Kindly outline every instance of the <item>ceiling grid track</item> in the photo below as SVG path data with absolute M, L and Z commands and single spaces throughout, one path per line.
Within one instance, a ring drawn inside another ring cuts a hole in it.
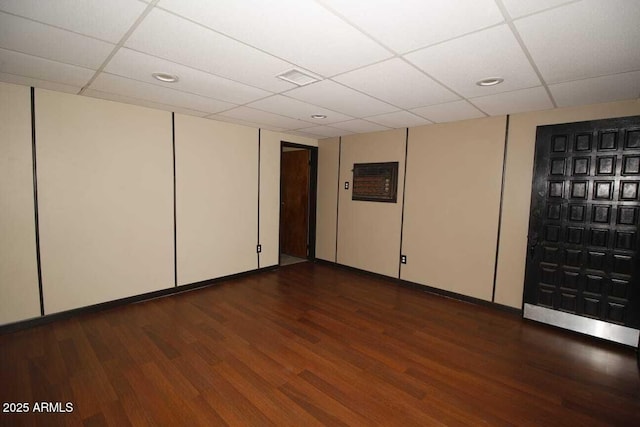
M 502 0 L 495 0 L 500 10 L 504 17 L 506 22 L 528 60 L 532 68 L 538 77 L 550 100 L 554 108 L 558 107 L 553 95 L 550 90 L 543 76 L 535 62 L 513 22 L 511 17 L 504 5 Z
M 208 2 L 197 0 L 135 0 L 89 1 L 76 4 L 26 0 L 0 3 L 0 81 L 136 105 L 316 139 L 534 111 L 637 99 L 640 92 L 640 62 L 633 41 L 640 39 L 640 2 L 621 1 L 551 0 L 530 3 L 523 0 L 431 0 L 427 2 L 379 2 L 328 0 L 289 0 L 261 3 L 247 9 L 239 2 Z M 315 82 L 286 82 L 276 77 L 296 69 L 320 79 Z M 179 77 L 177 82 L 160 82 L 151 77 L 161 72 Z M 478 87 L 489 78 L 499 81 L 499 86 Z
M 152 0 L 143 11 L 133 24 L 116 45 L 111 52 L 82 89 L 77 93 L 82 96 L 89 86 L 93 83 L 100 73 L 102 73 L 104 69 L 114 56 L 120 48 L 124 46 L 124 44 L 130 36 L 141 23 L 147 15 L 148 15 L 158 2 L 160 0 Z

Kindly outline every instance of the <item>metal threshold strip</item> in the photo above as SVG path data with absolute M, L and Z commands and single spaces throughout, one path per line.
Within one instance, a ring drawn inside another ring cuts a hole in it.
M 637 347 L 640 334 L 639 330 L 619 325 L 555 310 L 543 307 L 525 303 L 523 317 L 529 319 L 596 337 L 626 345 Z

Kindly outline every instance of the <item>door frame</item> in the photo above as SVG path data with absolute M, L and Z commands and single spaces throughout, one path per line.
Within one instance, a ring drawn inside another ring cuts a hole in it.
M 318 153 L 318 147 L 288 142 L 281 140 L 280 149 L 279 197 L 278 238 L 278 266 L 281 262 L 281 258 L 280 237 L 282 230 L 280 230 L 280 223 L 282 212 L 282 164 L 283 148 L 287 147 L 308 150 L 310 155 L 309 172 L 308 218 L 307 234 L 308 248 L 308 252 L 307 259 L 311 261 L 315 261 L 316 243 L 316 218 L 317 196 Z

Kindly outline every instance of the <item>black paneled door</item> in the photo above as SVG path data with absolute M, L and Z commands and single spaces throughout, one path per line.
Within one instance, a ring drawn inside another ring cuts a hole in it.
M 526 318 L 527 304 L 636 329 L 640 326 L 639 253 L 638 222 L 640 218 L 640 116 L 538 127 L 537 135 L 524 298 Z

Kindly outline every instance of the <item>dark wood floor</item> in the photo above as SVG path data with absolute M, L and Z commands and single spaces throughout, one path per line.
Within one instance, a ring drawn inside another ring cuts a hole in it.
M 72 402 L 74 411 L 60 414 L 0 414 L 1 425 L 206 425 L 254 426 L 375 425 L 640 425 L 640 380 L 634 351 L 521 320 L 518 315 L 440 297 L 395 285 L 387 281 L 325 265 L 302 263 L 216 285 L 208 288 L 74 318 L 0 336 L 0 392 L 2 402 Z

